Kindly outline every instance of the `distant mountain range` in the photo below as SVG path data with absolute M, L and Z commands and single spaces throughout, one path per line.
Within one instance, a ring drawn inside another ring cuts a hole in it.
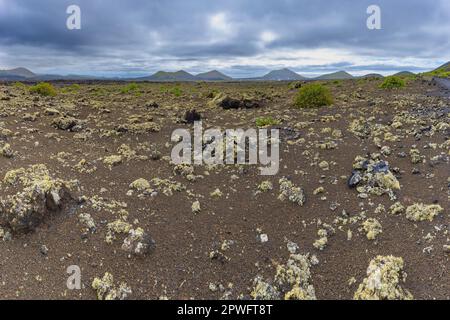
M 42 81 L 65 80 L 116 80 L 139 81 L 170 82 L 201 81 L 290 81 L 313 80 L 342 80 L 358 78 L 382 78 L 382 75 L 373 73 L 359 77 L 355 77 L 345 71 L 340 71 L 313 78 L 307 78 L 287 68 L 271 71 L 267 74 L 261 77 L 247 78 L 232 78 L 216 70 L 211 71 L 194 75 L 183 70 L 172 72 L 159 71 L 152 75 L 143 77 L 133 78 L 117 78 L 97 77 L 81 75 L 38 75 L 25 68 L 16 68 L 8 70 L 0 70 L 0 80 L 9 81 Z M 428 73 L 429 74 L 439 74 L 450 71 L 450 62 L 449 62 Z M 414 74 L 408 71 L 403 71 L 395 74 L 397 76 L 409 76 Z

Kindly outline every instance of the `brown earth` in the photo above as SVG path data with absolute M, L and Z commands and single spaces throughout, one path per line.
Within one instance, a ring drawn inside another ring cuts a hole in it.
M 449 236 L 450 157 L 449 99 L 435 94 L 437 89 L 426 81 L 410 80 L 406 88 L 395 90 L 378 89 L 379 80 L 351 80 L 325 83 L 335 98 L 335 105 L 318 109 L 298 110 L 292 106 L 296 90 L 287 83 L 193 83 L 173 84 L 143 83 L 135 90 L 122 94 L 123 83 L 89 83 L 67 91 L 68 84 L 56 84 L 60 93 L 54 98 L 31 95 L 25 87 L 9 84 L 0 85 L 0 129 L 10 129 L 10 134 L 2 132 L 2 140 L 9 144 L 14 154 L 0 157 L 0 175 L 1 181 L 8 171 L 44 163 L 51 177 L 66 181 L 78 179 L 82 201 L 74 209 L 48 215 L 31 233 L 13 233 L 0 242 L 0 297 L 4 299 L 96 299 L 96 293 L 91 286 L 93 279 L 111 272 L 116 283 L 125 282 L 132 291 L 130 299 L 192 299 L 247 298 L 252 290 L 254 277 L 273 278 L 277 264 L 285 264 L 289 257 L 288 240 L 298 245 L 298 253 L 315 255 L 320 263 L 311 267 L 311 280 L 318 299 L 351 299 L 364 278 L 370 261 L 378 255 L 403 257 L 407 279 L 401 286 L 411 292 L 415 299 L 450 299 Z M 194 109 L 201 114 L 204 128 L 254 128 L 256 118 L 269 116 L 280 121 L 282 132 L 292 129 L 297 133 L 293 140 L 282 139 L 280 171 L 276 176 L 260 176 L 257 166 L 195 166 L 195 182 L 174 173 L 174 166 L 170 161 L 172 131 L 178 128 L 192 129 L 192 125 L 181 123 L 186 111 Z M 392 154 L 378 157 L 388 162 L 402 188 L 395 191 L 397 200 L 391 200 L 387 194 L 358 197 L 358 191 L 346 186 L 355 158 L 380 152 L 381 145 L 389 147 Z M 125 234 L 117 234 L 111 244 L 107 242 L 108 224 L 123 216 L 134 228 L 141 227 L 155 242 L 155 247 L 146 255 L 135 255 L 121 249 Z M 438 204 L 445 210 L 431 221 L 409 221 L 404 214 L 392 215 L 388 208 L 397 201 L 406 207 L 415 203 Z M 181 183 L 187 189 L 166 195 L 153 185 L 154 193 L 140 196 L 138 191 L 129 193 L 131 183 L 140 178 L 148 180 L 159 178 Z M 218 92 L 237 98 L 243 95 L 259 103 L 259 108 L 225 110 L 210 103 Z M 285 176 L 306 192 L 306 203 L 302 206 L 279 199 L 279 179 Z M 81 267 L 83 289 L 68 291 L 66 270 L 71 264 Z M 324 250 L 318 250 L 313 246 L 322 223 L 330 224 L 335 230 Z M 103 162 L 106 157 L 119 154 L 118 148 L 125 144 L 135 151 L 138 157 L 122 157 L 122 162 L 110 168 Z M 376 218 L 382 226 L 382 233 L 373 240 L 368 240 L 361 224 L 368 218 Z M 373 131 L 365 137 L 359 137 L 348 129 L 354 119 L 369 122 Z M 74 118 L 79 125 L 72 130 L 62 130 L 52 123 L 60 116 L 54 112 Z M 162 129 L 158 132 L 142 132 L 133 127 L 134 123 L 156 124 Z M 96 232 L 90 232 L 79 218 L 79 214 L 90 214 L 96 225 Z M 273 190 L 256 194 L 258 185 L 267 179 L 273 184 Z M 2 201 L 19 190 L 10 190 L 3 181 L 0 194 Z M 419 149 L 423 163 L 411 163 L 410 149 Z M 344 225 L 336 220 L 344 211 L 355 220 Z M 335 142 L 333 149 L 321 149 L 320 142 Z M 202 210 L 194 215 L 191 204 L 198 200 Z M 378 147 L 375 142 L 374 127 L 382 130 Z M 329 170 L 320 169 L 318 163 L 328 161 Z M 217 198 L 210 195 L 219 188 L 223 195 Z M 260 234 L 267 234 L 268 242 L 260 242 Z M 219 259 L 210 258 L 210 253 L 217 250 Z M 324 187 L 324 193 L 313 194 L 318 187 Z M 402 125 L 392 126 L 395 115 Z M 398 136 L 393 142 L 386 133 Z M 151 159 L 157 151 L 161 159 Z M 376 209 L 381 203 L 387 211 Z M 8 225 L 3 225 L 3 232 L 8 233 Z M 83 158 L 87 165 L 77 166 Z M 348 229 L 354 235 L 348 241 Z

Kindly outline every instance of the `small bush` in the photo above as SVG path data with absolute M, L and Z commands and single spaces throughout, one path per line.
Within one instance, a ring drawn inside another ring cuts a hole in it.
M 61 91 L 65 93 L 78 92 L 80 90 L 81 86 L 78 84 L 72 84 L 72 85 L 64 87 Z
M 30 92 L 40 94 L 38 95 L 47 96 L 56 96 L 57 94 L 57 92 L 53 85 L 52 85 L 49 83 L 43 82 L 45 83 L 39 83 L 36 85 L 29 88 Z
M 333 98 L 328 88 L 318 83 L 312 83 L 306 85 L 299 89 L 294 102 L 296 107 L 301 108 L 315 108 L 323 106 L 330 105 L 333 103 Z
M 182 95 L 182 91 L 181 88 L 177 87 L 175 87 L 171 89 L 171 93 L 177 97 L 180 97 Z
M 406 85 L 405 80 L 402 79 L 402 78 L 395 76 L 391 76 L 386 78 L 385 79 L 381 84 L 379 87 L 383 89 L 388 89 L 401 88 L 405 86 Z
M 138 84 L 134 83 L 131 83 L 127 85 L 122 88 L 121 91 L 122 94 L 127 94 L 131 92 L 137 91 L 139 88 Z
M 256 119 L 256 126 L 259 127 L 265 127 L 269 126 L 278 125 L 280 124 L 280 121 L 277 120 L 272 118 L 273 117 L 262 117 Z
M 13 85 L 13 87 L 20 89 L 22 89 L 26 88 L 26 85 L 24 83 L 20 82 L 15 82 Z

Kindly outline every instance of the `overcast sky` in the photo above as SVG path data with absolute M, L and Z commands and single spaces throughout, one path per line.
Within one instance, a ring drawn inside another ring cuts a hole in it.
M 304 75 L 312 75 L 342 70 L 355 74 L 374 72 L 385 74 L 403 70 L 418 72 L 431 69 L 450 60 L 450 0 L 207 0 L 0 0 L 0 69 L 23 66 L 37 73 L 80 74 L 119 76 L 147 75 L 159 70 L 173 71 L 183 69 L 193 73 L 217 69 L 232 76 L 243 77 L 261 75 L 272 69 L 287 67 Z M 381 30 L 370 30 L 366 27 L 367 7 L 376 3 L 381 9 Z M 66 8 L 73 3 L 81 8 L 81 30 L 68 30 Z

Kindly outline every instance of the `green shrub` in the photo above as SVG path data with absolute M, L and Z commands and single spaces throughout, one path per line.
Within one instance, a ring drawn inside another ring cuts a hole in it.
M 444 68 L 441 68 L 430 72 L 424 73 L 424 75 L 429 76 L 444 78 L 450 78 L 450 71 L 445 70 Z
M 276 125 L 280 124 L 280 121 L 277 120 L 272 118 L 273 117 L 262 117 L 256 119 L 256 126 L 259 127 L 264 127 Z
M 182 91 L 181 88 L 177 87 L 175 87 L 171 89 L 171 93 L 177 97 L 180 97 L 182 95 Z
M 72 85 L 64 87 L 61 91 L 65 93 L 76 92 L 78 92 L 80 90 L 81 86 L 78 84 L 72 84 Z
M 127 94 L 131 92 L 137 91 L 139 88 L 138 84 L 134 83 L 131 83 L 127 85 L 123 87 L 122 86 L 121 93 L 123 94 Z
M 50 83 L 42 82 L 44 83 L 39 83 L 34 86 L 30 87 L 30 92 L 40 94 L 38 95 L 47 96 L 56 96 L 57 94 L 57 92 L 53 85 L 50 84 Z
M 12 85 L 16 88 L 22 89 L 26 88 L 26 85 L 24 83 L 20 82 L 16 82 Z
M 294 102 L 295 106 L 299 108 L 315 108 L 323 106 L 330 105 L 333 103 L 333 98 L 329 89 L 326 87 L 318 83 L 312 83 L 306 85 L 299 89 Z
M 402 79 L 402 78 L 395 76 L 386 77 L 379 87 L 383 89 L 388 89 L 401 88 L 405 86 L 406 85 L 405 80 Z

